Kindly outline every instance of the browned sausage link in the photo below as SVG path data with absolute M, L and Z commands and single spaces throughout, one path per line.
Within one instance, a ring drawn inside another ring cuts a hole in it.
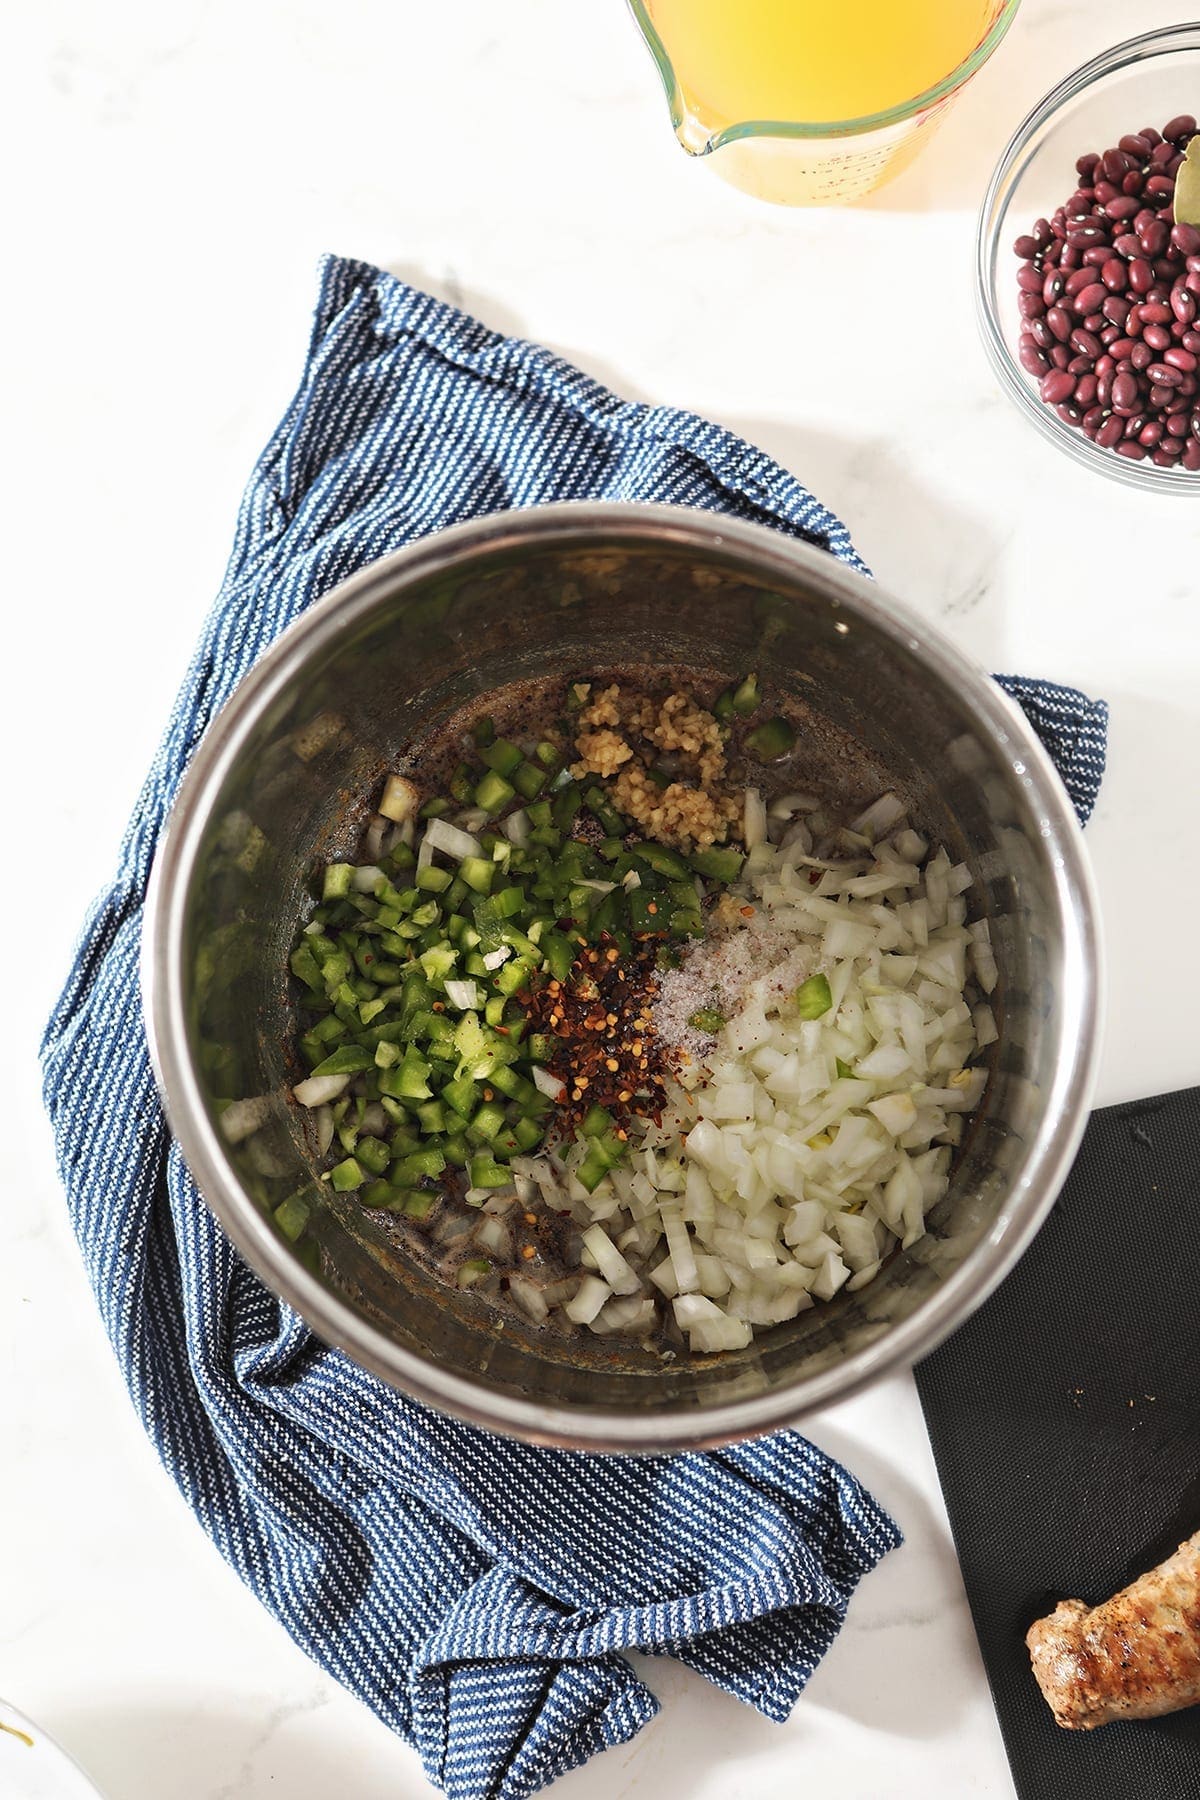
M 1200 1702 L 1200 1536 L 1198 1532 L 1168 1559 L 1098 1607 L 1090 1608 L 1080 1600 L 1067 1600 L 1030 1628 L 1026 1639 L 1037 1681 L 1060 1727 L 1088 1730 L 1116 1720 L 1156 1717 Z

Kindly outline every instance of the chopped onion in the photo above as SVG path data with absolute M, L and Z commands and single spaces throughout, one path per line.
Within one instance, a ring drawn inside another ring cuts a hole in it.
M 393 774 L 388 777 L 378 810 L 386 818 L 396 823 L 403 823 L 415 817 L 419 803 L 419 790 L 413 782 L 404 776 Z
M 972 1010 L 972 1018 L 978 1047 L 982 1048 L 997 1041 L 999 1034 L 991 1007 L 984 1003 L 980 1003 Z
M 765 804 L 759 789 L 749 788 L 745 790 L 743 831 L 744 840 L 749 851 L 766 842 L 767 834 L 767 814 Z
M 509 1283 L 509 1292 L 534 1324 L 542 1324 L 549 1315 L 549 1305 L 542 1290 L 530 1280 L 519 1276 L 512 1276 Z
M 481 855 L 481 845 L 477 837 L 441 818 L 430 820 L 426 827 L 417 859 L 418 869 L 428 866 L 435 852 L 439 851 L 459 861 L 467 857 L 477 857 Z
M 594 1259 L 599 1272 L 617 1294 L 626 1295 L 636 1293 L 641 1287 L 640 1278 L 613 1243 L 601 1225 L 595 1224 L 583 1233 L 584 1246 Z
M 820 803 L 816 796 L 801 792 L 790 792 L 778 797 L 769 807 L 769 817 L 773 819 L 788 819 L 797 813 L 809 813 L 817 810 Z
M 584 1277 L 574 1297 L 565 1304 L 564 1313 L 574 1323 L 589 1326 L 612 1295 L 612 1291 L 606 1282 L 593 1274 Z
M 567 1091 L 565 1083 L 542 1066 L 536 1064 L 532 1070 L 532 1077 L 535 1085 L 540 1092 L 556 1102 L 561 1100 Z
M 511 948 L 505 945 L 485 954 L 482 959 L 486 969 L 491 972 L 500 967 L 512 954 Z
M 598 1334 L 622 1333 L 635 1336 L 652 1328 L 658 1318 L 653 1298 L 644 1294 L 610 1299 L 589 1327 Z
M 292 1088 L 293 1096 L 303 1107 L 312 1108 L 321 1106 L 339 1097 L 352 1079 L 348 1073 L 321 1076 L 310 1076 Z
M 475 1233 L 475 1243 L 482 1250 L 499 1260 L 505 1260 L 511 1253 L 511 1233 L 506 1223 L 500 1218 L 488 1213 L 485 1207 L 480 1223 Z
M 329 1149 L 333 1138 L 335 1126 L 332 1107 L 327 1104 L 315 1110 L 314 1119 L 318 1152 L 322 1157 Z
M 460 979 L 450 978 L 445 981 L 445 991 L 449 1002 L 461 1012 L 476 1011 L 482 1004 L 479 987 L 473 977 Z
M 886 834 L 904 819 L 906 810 L 904 805 L 894 793 L 889 792 L 881 796 L 869 806 L 851 823 L 850 831 L 873 842 Z
M 690 1294 L 680 1296 L 673 1303 L 677 1324 L 688 1333 L 690 1349 L 699 1353 L 709 1353 L 746 1347 L 751 1340 L 752 1334 L 749 1324 L 731 1318 L 706 1296 Z
M 221 1131 L 227 1142 L 233 1145 L 243 1142 L 265 1124 L 272 1110 L 273 1096 L 264 1095 L 232 1101 L 225 1109 L 220 1118 Z
M 364 838 L 364 853 L 369 863 L 375 863 L 384 852 L 384 843 L 391 823 L 383 814 L 376 814 L 372 818 Z

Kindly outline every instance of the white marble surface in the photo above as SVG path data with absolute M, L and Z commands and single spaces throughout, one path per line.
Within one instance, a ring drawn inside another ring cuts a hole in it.
M 9 861 L 4 888 L 4 1089 L 17 1098 L 17 1154 L 5 1185 L 0 1262 L 0 1693 L 47 1725 L 117 1800 L 389 1800 L 428 1793 L 415 1756 L 303 1658 L 224 1566 L 157 1465 L 124 1397 L 68 1232 L 37 1102 L 34 1045 L 86 898 L 100 886 L 228 548 L 241 484 L 297 378 L 322 249 L 369 257 L 569 354 L 627 394 L 694 407 L 738 429 L 780 458 L 845 516 L 877 574 L 990 666 L 1074 680 L 1113 704 L 1111 773 L 1090 835 L 1111 951 L 1102 1102 L 1200 1080 L 1191 914 L 1200 878 L 1193 791 L 1200 754 L 1200 620 L 1194 592 L 1200 529 L 1193 504 L 1137 497 L 1080 471 L 1033 435 L 994 387 L 975 337 L 970 291 L 973 208 L 1008 129 L 1054 77 L 1134 28 L 1187 17 L 1190 6 L 1027 0 L 1015 30 L 924 162 L 858 212 L 776 213 L 729 190 L 673 144 L 652 70 L 618 0 L 458 0 L 453 6 L 379 0 L 41 1 L 6 18 L 6 279 L 0 288 L 7 675 L 0 725 Z M 783 1800 L 798 1790 L 848 1800 L 1008 1800 L 1012 1793 L 911 1382 L 905 1378 L 813 1422 L 812 1435 L 858 1470 L 904 1524 L 909 1542 L 865 1582 L 845 1630 L 787 1727 L 773 1727 L 669 1663 L 649 1668 L 664 1713 L 636 1742 L 564 1780 L 561 1800 Z

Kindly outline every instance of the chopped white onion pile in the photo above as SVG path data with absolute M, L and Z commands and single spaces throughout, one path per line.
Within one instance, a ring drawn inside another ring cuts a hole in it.
M 829 986 L 829 1008 L 817 1017 L 804 1017 L 791 990 L 780 994 L 770 972 L 750 985 L 741 1010 L 724 1028 L 695 1097 L 695 1122 L 686 1136 L 683 1219 L 694 1246 L 714 1256 L 729 1287 L 702 1311 L 675 1303 L 676 1317 L 696 1351 L 748 1343 L 753 1326 L 780 1323 L 845 1286 L 863 1287 L 897 1243 L 906 1248 L 924 1234 L 926 1214 L 946 1192 L 952 1148 L 961 1138 L 963 1115 L 979 1104 L 986 1072 L 966 1067 L 981 1044 L 997 1035 L 989 1008 L 967 1004 L 968 966 L 996 978 L 985 924 L 967 926 L 964 893 L 972 877 L 940 849 L 922 868 L 912 858 L 927 846 L 904 827 L 903 806 L 886 794 L 849 827 L 860 838 L 893 831 L 868 859 L 836 864 L 767 843 L 751 852 L 746 871 L 760 927 L 779 933 L 781 966 L 803 945 Z M 659 1197 L 669 1260 L 681 1299 L 706 1290 L 674 1245 L 666 1198 Z
M 966 924 L 968 872 L 907 827 L 899 799 L 885 794 L 835 837 L 858 851 L 847 861 L 810 855 L 811 833 L 794 831 L 791 806 L 771 808 L 767 829 L 783 842 L 759 841 L 748 857 L 738 897 L 754 904 L 753 930 L 778 938 L 770 969 L 746 988 L 742 1005 L 659 1128 L 648 1126 L 642 1145 L 589 1196 L 571 1173 L 582 1147 L 513 1163 L 555 1210 L 569 1211 L 583 1230 L 584 1279 L 563 1308 L 568 1319 L 599 1333 L 650 1330 L 658 1314 L 646 1301 L 669 1302 L 693 1352 L 709 1353 L 746 1347 L 756 1328 L 775 1325 L 874 1278 L 888 1252 L 922 1237 L 927 1213 L 946 1193 L 953 1150 L 986 1085 L 986 1071 L 969 1067 L 973 1055 L 997 1036 L 992 1011 L 969 986 L 990 992 L 997 978 L 986 923 Z M 802 1016 L 822 1004 L 824 988 L 796 987 L 797 961 L 828 984 L 828 1008 L 816 1017 Z M 688 967 L 699 975 L 706 949 L 703 941 L 690 952 Z

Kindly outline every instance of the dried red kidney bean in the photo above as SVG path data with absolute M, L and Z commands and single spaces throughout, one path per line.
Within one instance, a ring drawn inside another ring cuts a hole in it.
M 1198 130 L 1195 117 L 1180 114 L 1159 130 L 1148 127 L 1126 134 L 1114 148 L 1081 156 L 1076 163 L 1077 185 L 1050 219 L 1040 219 L 1017 240 L 1019 309 L 1024 318 L 1018 358 L 1060 420 L 1129 459 L 1200 469 L 1200 229 L 1175 222 L 1172 209 L 1176 175 L 1186 146 Z

